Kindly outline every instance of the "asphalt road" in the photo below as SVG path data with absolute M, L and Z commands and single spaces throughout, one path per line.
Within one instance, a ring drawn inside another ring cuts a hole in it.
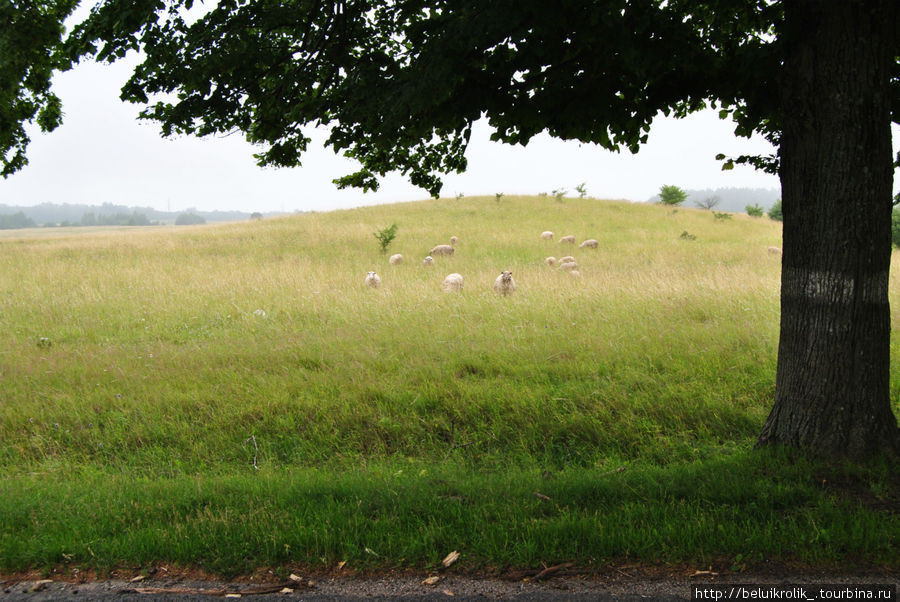
M 427 584 L 422 576 L 332 577 L 314 581 L 256 583 L 218 582 L 183 579 L 110 580 L 79 583 L 63 580 L 30 580 L 0 577 L 0 602 L 26 600 L 30 602 L 91 600 L 124 602 L 199 601 L 244 598 L 255 601 L 364 602 L 389 600 L 441 602 L 499 600 L 522 602 L 687 602 L 695 587 L 733 590 L 742 584 L 758 590 L 755 594 L 746 592 L 710 602 L 857 602 L 868 599 L 849 590 L 847 595 L 816 596 L 818 589 L 826 584 L 840 593 L 841 588 L 864 588 L 883 583 L 892 589 L 892 598 L 876 598 L 882 602 L 896 602 L 900 574 L 895 571 L 858 575 L 768 573 L 764 574 L 720 574 L 698 570 L 695 574 L 682 574 L 665 577 L 632 574 L 556 577 L 542 581 L 477 578 L 444 574 Z

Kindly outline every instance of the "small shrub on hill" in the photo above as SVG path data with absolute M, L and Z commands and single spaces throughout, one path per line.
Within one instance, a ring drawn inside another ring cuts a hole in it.
M 762 217 L 764 214 L 764 208 L 756 203 L 752 205 L 746 205 L 745 210 L 749 216 L 756 217 Z
M 660 189 L 659 195 L 660 197 L 660 203 L 664 205 L 675 206 L 679 205 L 687 199 L 687 193 L 682 189 L 677 186 L 671 185 L 663 185 Z

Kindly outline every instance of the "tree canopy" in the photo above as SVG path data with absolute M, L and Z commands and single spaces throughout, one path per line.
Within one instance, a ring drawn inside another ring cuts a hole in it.
M 635 152 L 648 137 L 652 120 L 659 114 L 683 115 L 714 104 L 736 120 L 738 134 L 762 133 L 777 137 L 777 98 L 769 92 L 777 72 L 781 4 L 766 1 L 714 2 L 641 0 L 590 2 L 567 0 L 557 3 L 465 0 L 380 2 L 368 0 L 342 2 L 221 0 L 198 18 L 190 18 L 193 0 L 107 0 L 99 4 L 50 59 L 46 55 L 61 34 L 53 29 L 35 50 L 44 51 L 44 66 L 63 65 L 88 57 L 110 62 L 138 49 L 146 56 L 121 93 L 124 100 L 146 104 L 142 116 L 159 121 L 164 135 L 244 132 L 248 140 L 263 147 L 256 157 L 261 165 L 298 166 L 309 141 L 305 127 L 322 124 L 332 127 L 327 144 L 359 161 L 362 169 L 340 180 L 339 185 L 375 189 L 380 176 L 397 170 L 436 196 L 440 190 L 439 174 L 466 169 L 464 153 L 473 122 L 484 115 L 495 130 L 495 140 L 523 145 L 539 132 Z M 73 2 L 48 2 L 38 22 L 59 26 L 59 16 L 71 10 Z M 58 116 L 55 98 L 38 96 L 48 114 Z M 766 166 L 774 170 L 775 158 L 766 158 Z M 32 20 L 34 9 L 19 17 Z
M 60 55 L 60 46 L 64 33 L 63 21 L 78 4 L 78 0 L 55 0 L 43 2 L 15 1 L 0 4 L 0 159 L 0 175 L 7 177 L 27 165 L 26 149 L 30 139 L 24 126 L 33 121 L 44 131 L 51 131 L 61 123 L 62 113 L 60 100 L 51 90 L 51 80 L 55 71 L 67 63 Z

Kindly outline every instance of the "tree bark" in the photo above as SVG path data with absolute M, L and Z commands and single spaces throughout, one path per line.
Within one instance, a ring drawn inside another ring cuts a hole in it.
M 819 456 L 860 458 L 881 454 L 900 457 L 900 431 L 890 403 L 890 321 L 888 283 L 891 252 L 892 153 L 890 123 L 890 69 L 894 60 L 897 10 L 895 0 L 789 0 L 785 2 L 785 57 L 781 82 L 782 128 L 780 173 L 784 216 L 780 334 L 775 401 L 757 444 L 799 447 Z

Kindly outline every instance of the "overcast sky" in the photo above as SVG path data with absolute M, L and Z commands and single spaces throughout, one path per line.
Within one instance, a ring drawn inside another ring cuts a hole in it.
M 135 120 L 139 107 L 119 101 L 118 92 L 130 72 L 124 63 L 111 66 L 88 63 L 57 77 L 54 88 L 63 100 L 64 124 L 51 134 L 33 133 L 29 153 L 30 163 L 22 172 L 0 181 L 0 205 L 30 205 L 44 202 L 101 204 L 110 203 L 178 211 L 186 209 L 260 211 L 324 210 L 428 198 L 428 194 L 397 175 L 387 178 L 378 193 L 336 189 L 331 180 L 356 170 L 354 164 L 321 146 L 322 134 L 316 135 L 302 167 L 290 169 L 257 168 L 252 155 L 255 149 L 240 136 L 199 139 L 193 138 L 162 139 L 154 123 Z M 468 152 L 469 169 L 465 174 L 446 176 L 442 196 L 549 193 L 558 188 L 573 191 L 582 182 L 591 197 L 644 201 L 658 192 L 660 186 L 672 184 L 687 189 L 731 187 L 780 188 L 777 178 L 743 166 L 723 173 L 715 154 L 770 154 L 773 148 L 764 140 L 735 138 L 732 122 L 719 120 L 715 111 L 706 111 L 682 120 L 659 118 L 654 122 L 649 141 L 638 154 L 610 152 L 594 146 L 537 137 L 525 148 L 489 142 L 490 128 L 476 126 Z M 900 138 L 895 127 L 895 142 Z

